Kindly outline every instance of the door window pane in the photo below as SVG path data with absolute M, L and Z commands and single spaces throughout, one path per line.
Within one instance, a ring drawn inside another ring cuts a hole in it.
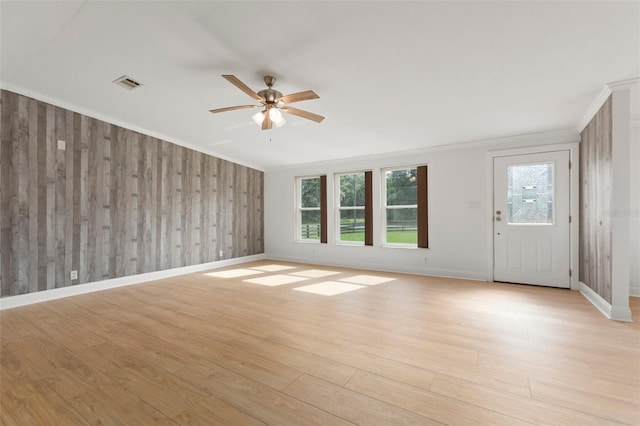
M 509 224 L 553 224 L 553 191 L 554 163 L 540 163 L 538 164 L 512 165 L 507 167 L 507 214 Z

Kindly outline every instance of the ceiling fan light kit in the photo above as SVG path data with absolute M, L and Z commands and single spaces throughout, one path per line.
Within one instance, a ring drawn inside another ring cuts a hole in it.
M 209 112 L 217 113 L 241 109 L 256 108 L 263 107 L 263 110 L 253 115 L 252 119 L 264 130 L 272 129 L 273 125 L 280 127 L 287 123 L 281 113 L 284 112 L 320 123 L 325 117 L 310 112 L 287 106 L 290 103 L 319 98 L 320 97 L 311 90 L 295 93 L 283 96 L 282 93 L 272 88 L 276 80 L 273 76 L 265 76 L 264 81 L 268 88 L 255 92 L 236 77 L 232 75 L 221 75 L 226 79 L 255 100 L 259 101 L 263 105 L 243 105 L 213 109 Z

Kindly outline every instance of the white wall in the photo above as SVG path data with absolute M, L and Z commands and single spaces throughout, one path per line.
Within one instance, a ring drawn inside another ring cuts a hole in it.
M 269 258 L 372 269 L 485 280 L 490 276 L 488 234 L 490 224 L 491 206 L 487 206 L 491 182 L 488 169 L 488 152 L 492 150 L 559 143 L 575 142 L 580 139 L 577 132 L 568 131 L 460 145 L 443 149 L 430 149 L 381 157 L 375 156 L 321 163 L 316 163 L 290 168 L 265 171 L 265 253 Z M 373 169 L 374 208 L 380 205 L 381 167 L 428 164 L 429 194 L 429 249 L 405 249 L 381 247 L 381 215 L 374 209 L 374 247 L 335 245 L 333 206 L 333 173 Z M 295 242 L 294 177 L 326 173 L 329 187 L 328 198 L 328 244 Z
M 630 295 L 640 297 L 640 121 L 636 121 L 632 123 L 630 131 L 630 228 Z

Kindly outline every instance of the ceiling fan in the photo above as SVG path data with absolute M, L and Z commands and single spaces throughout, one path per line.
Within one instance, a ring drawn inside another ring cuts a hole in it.
M 262 108 L 264 109 L 251 117 L 264 130 L 271 129 L 274 124 L 278 127 L 284 125 L 286 121 L 283 117 L 281 111 L 320 123 L 325 117 L 306 111 L 288 106 L 290 103 L 319 98 L 317 94 L 311 90 L 299 92 L 283 96 L 281 92 L 271 89 L 276 80 L 275 77 L 268 75 L 264 77 L 264 81 L 268 88 L 255 92 L 236 77 L 233 75 L 221 75 L 234 85 L 257 101 L 261 102 L 262 105 L 243 105 L 220 108 L 209 110 L 213 113 L 217 113 L 235 110 L 253 108 Z

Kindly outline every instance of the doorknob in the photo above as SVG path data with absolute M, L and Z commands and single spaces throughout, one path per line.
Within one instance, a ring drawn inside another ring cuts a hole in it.
M 501 217 L 499 216 L 498 216 L 494 219 L 497 221 L 501 221 Z

